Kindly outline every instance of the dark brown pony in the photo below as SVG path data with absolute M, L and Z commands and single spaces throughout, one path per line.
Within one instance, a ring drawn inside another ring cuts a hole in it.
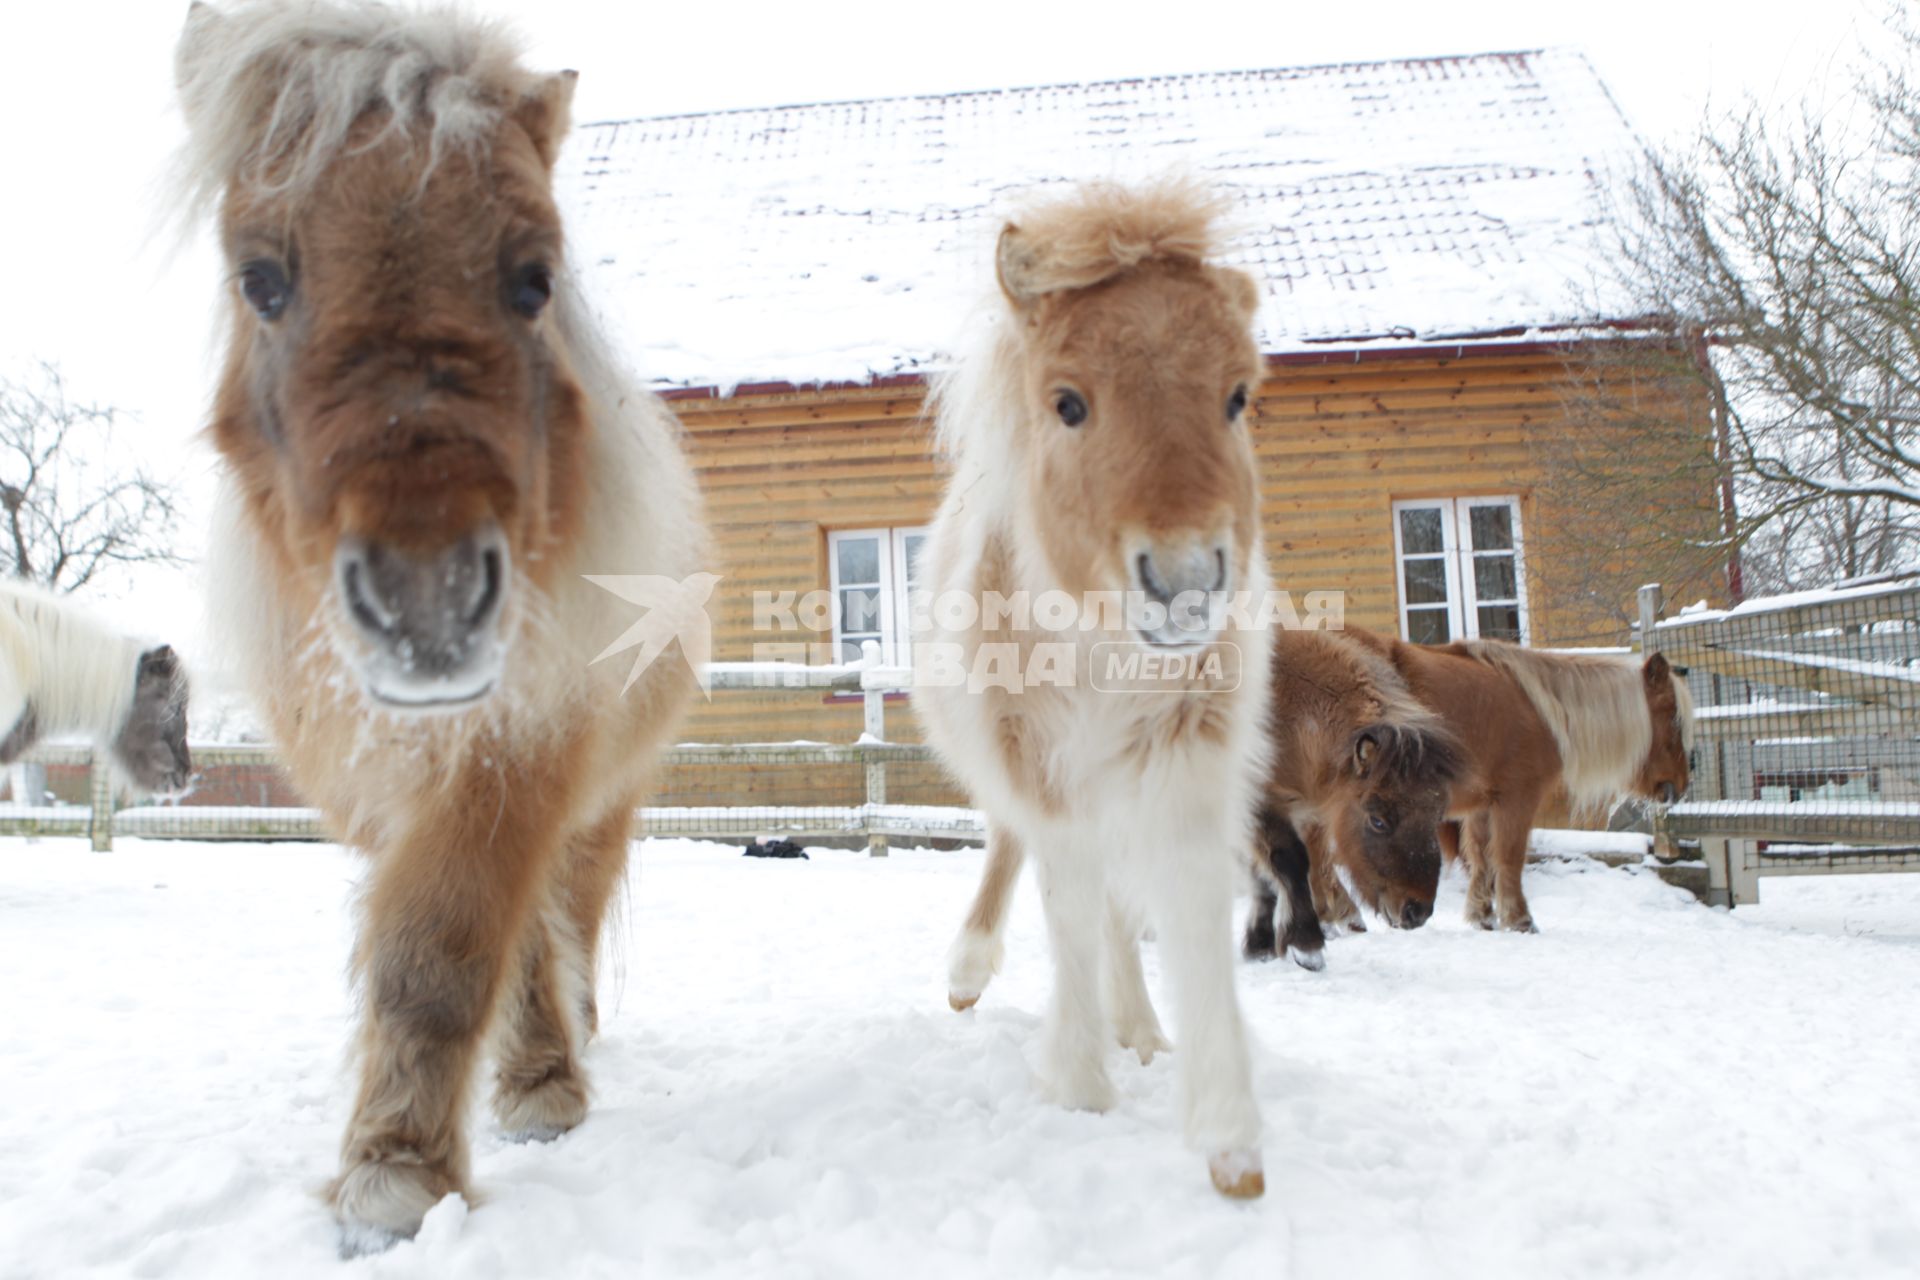
M 1436 716 L 1414 699 L 1397 672 L 1378 653 L 1332 632 L 1281 631 L 1275 637 L 1271 707 L 1273 745 L 1254 903 L 1242 949 L 1249 958 L 1267 958 L 1279 947 L 1310 968 L 1319 921 L 1303 894 L 1302 852 L 1311 866 L 1341 866 L 1364 902 L 1396 927 L 1417 928 L 1431 916 L 1442 863 L 1436 832 L 1464 763 L 1458 744 Z M 1277 890 L 1287 892 L 1288 919 L 1276 930 Z
M 411 1234 L 440 1197 L 470 1190 L 464 1115 L 483 1037 L 493 1032 L 495 1117 L 513 1135 L 556 1135 L 583 1119 L 589 1091 L 580 1053 L 595 1024 L 592 977 L 603 913 L 625 867 L 632 811 L 656 749 L 669 736 L 694 683 L 676 654 L 651 665 L 624 690 L 618 664 L 593 665 L 598 650 L 634 620 L 620 600 L 583 579 L 590 572 L 686 581 L 705 554 L 698 498 L 670 413 L 616 374 L 571 292 L 550 171 L 567 130 L 573 74 L 532 75 L 498 28 L 454 12 L 315 2 L 192 8 L 176 62 L 190 135 L 183 166 L 190 209 L 215 210 L 229 284 L 230 338 L 209 432 L 226 465 L 225 509 L 214 547 L 216 608 L 296 781 L 340 839 L 372 855 L 355 967 L 363 989 L 359 1085 L 330 1196 L 348 1252 Z
M 1469 765 L 1447 802 L 1447 816 L 1457 820 L 1459 852 L 1471 871 L 1466 918 L 1484 928 L 1500 928 L 1532 932 L 1535 928 L 1521 886 L 1528 837 L 1541 804 L 1563 786 L 1577 812 L 1629 793 L 1667 804 L 1686 792 L 1688 784 L 1693 706 L 1684 681 L 1657 652 L 1641 662 L 1627 657 L 1544 652 L 1486 640 L 1423 647 L 1354 629 L 1346 633 L 1392 663 L 1412 693 L 1455 732 Z M 1342 910 L 1336 887 L 1329 911 Z

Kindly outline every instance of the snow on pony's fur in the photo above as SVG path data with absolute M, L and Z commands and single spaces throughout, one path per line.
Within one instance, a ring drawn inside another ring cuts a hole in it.
M 186 740 L 188 689 L 185 673 L 170 646 L 152 647 L 105 627 L 70 600 L 25 581 L 0 581 L 0 727 L 0 764 L 12 763 L 42 738 L 75 734 L 89 736 L 133 786 L 141 791 L 178 790 L 186 785 L 192 772 Z
M 474 1064 L 489 1030 L 498 1060 L 493 1110 L 509 1132 L 551 1135 L 579 1122 L 588 1096 L 579 1053 L 595 1022 L 592 976 L 604 910 L 623 873 L 632 812 L 646 775 L 694 687 L 690 671 L 669 653 L 623 695 L 621 664 L 592 661 L 632 620 L 631 609 L 583 575 L 628 573 L 686 580 L 707 554 L 698 493 L 671 412 L 621 374 L 574 293 L 550 171 L 566 133 L 574 75 L 530 73 L 502 28 L 456 11 L 318 1 L 191 10 L 176 68 L 191 135 L 182 158 L 182 203 L 216 213 L 234 288 L 227 356 L 208 431 L 227 465 L 211 572 L 216 633 L 229 640 L 297 783 L 341 838 L 374 856 L 355 968 L 365 988 L 359 1091 L 330 1198 L 349 1250 L 408 1236 L 442 1195 L 470 1191 L 463 1113 Z
M 1251 328 L 1257 290 L 1245 275 L 1210 263 L 1219 204 L 1206 190 L 1177 180 L 1133 188 L 1093 184 L 1020 214 L 1001 232 L 996 259 L 1002 298 L 994 329 L 935 391 L 936 433 L 954 468 L 920 563 L 932 597 L 1065 593 L 1087 606 L 1102 592 L 1264 591 L 1268 582 L 1259 533 L 1257 478 L 1243 413 L 1261 367 Z M 1146 1057 L 1165 1044 L 1140 974 L 1136 928 L 1150 907 L 1180 1002 L 1185 1129 L 1225 1194 L 1260 1194 L 1259 1123 L 1235 992 L 1231 904 L 1249 843 L 1266 754 L 1261 726 L 1269 680 L 1267 633 L 1226 622 L 1180 637 L 1129 616 L 1055 632 L 1021 628 L 988 610 L 967 627 L 934 610 L 934 634 L 915 646 L 916 660 L 955 657 L 966 672 L 997 655 L 1016 655 L 1027 671 L 1041 645 L 1067 647 L 1076 677 L 1071 685 L 967 687 L 930 666 L 915 695 L 931 741 L 988 815 L 990 843 L 1036 861 L 1055 951 L 1055 993 L 1048 1021 L 1045 1076 L 1055 1098 L 1071 1106 L 1103 1110 L 1115 1097 L 1105 1064 L 1108 992 L 1122 1041 Z M 1102 693 L 1089 682 L 1096 643 L 1138 653 L 1157 645 L 1230 660 L 1231 678 L 1197 671 L 1173 686 Z M 992 967 L 994 939 L 971 929 L 961 938 L 949 1000 L 965 1008 Z

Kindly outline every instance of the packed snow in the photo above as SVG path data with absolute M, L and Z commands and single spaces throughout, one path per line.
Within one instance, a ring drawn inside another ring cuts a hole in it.
M 344 975 L 359 861 L 328 845 L 225 846 L 123 841 L 111 855 L 52 839 L 0 841 L 0 1083 L 10 1101 L 0 1182 L 0 1276 L 952 1276 L 1361 1277 L 1373 1275 L 1880 1276 L 1907 1273 L 1920 1253 L 1920 1023 L 1920 875 L 1768 881 L 1762 906 L 1713 912 L 1643 871 L 1555 861 L 1527 872 L 1539 936 L 1479 933 L 1459 921 L 1463 885 L 1447 879 L 1434 925 L 1337 939 L 1324 974 L 1277 962 L 1241 970 L 1267 1124 L 1267 1197 L 1250 1205 L 1222 1201 L 1175 1133 L 1173 1060 L 1143 1067 L 1114 1050 L 1121 1105 L 1107 1116 L 1063 1112 L 1039 1101 L 1031 1073 L 1049 973 L 1037 895 L 1021 886 L 1003 974 L 972 1014 L 946 1008 L 942 956 L 980 869 L 979 851 L 813 852 L 810 861 L 747 860 L 731 847 L 674 840 L 643 843 L 602 980 L 603 1035 L 590 1052 L 598 1105 L 583 1127 L 548 1145 L 511 1145 L 476 1121 L 477 1204 L 443 1201 L 413 1243 L 344 1264 L 317 1190 L 330 1171 L 351 1091 L 342 1063 L 353 1011 Z

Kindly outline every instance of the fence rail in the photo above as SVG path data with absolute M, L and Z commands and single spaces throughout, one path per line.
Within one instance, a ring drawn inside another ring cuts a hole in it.
M 765 836 L 866 839 L 871 854 L 884 856 L 892 839 L 984 840 L 982 820 L 971 810 L 942 806 L 888 804 L 886 786 L 889 766 L 937 764 L 931 747 L 885 740 L 885 695 L 910 687 L 910 671 L 880 665 L 875 647 L 859 663 L 811 667 L 788 664 L 715 663 L 707 670 L 712 691 L 836 691 L 860 693 L 864 705 L 862 739 L 853 743 L 682 743 L 661 753 L 666 766 L 811 765 L 858 767 L 862 777 L 863 803 L 856 805 L 650 806 L 636 811 L 636 828 L 640 834 L 739 839 Z M 115 837 L 210 840 L 321 840 L 330 838 L 318 810 L 309 807 L 260 805 L 148 804 L 123 807 L 116 802 L 109 770 L 97 767 L 93 748 L 82 745 L 47 744 L 35 749 L 26 760 L 42 765 L 82 768 L 89 774 L 89 804 L 57 805 L 0 804 L 0 835 L 89 837 L 95 850 L 109 850 Z M 193 744 L 196 768 L 278 769 L 278 759 L 270 744 Z
M 1709 901 L 1727 905 L 1756 902 L 1762 876 L 1920 870 L 1920 569 L 1818 591 L 1749 602 L 1734 609 L 1661 618 L 1659 587 L 1642 588 L 1642 644 L 1685 670 L 1697 705 L 1697 749 L 1691 792 L 1661 816 L 1665 837 L 1698 841 L 1710 875 Z

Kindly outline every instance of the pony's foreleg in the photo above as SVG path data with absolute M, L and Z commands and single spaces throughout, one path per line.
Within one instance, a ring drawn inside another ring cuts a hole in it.
M 493 1107 L 501 1127 L 512 1136 L 535 1139 L 551 1138 L 581 1123 L 588 1108 L 588 1080 L 580 1059 L 586 1041 L 598 1027 L 594 985 L 599 934 L 608 903 L 625 869 L 633 805 L 624 798 L 596 823 L 572 834 L 555 866 L 547 898 L 522 941 L 520 969 L 503 1002 L 497 1037 L 498 1062 Z
M 990 823 L 987 834 L 987 859 L 980 884 L 963 926 L 949 949 L 949 1004 L 956 1011 L 964 1011 L 976 1004 L 1000 964 L 1004 953 L 1004 930 L 1013 891 L 1024 862 L 1024 851 L 1016 838 L 1002 825 Z
M 1280 932 L 1279 945 L 1296 964 L 1313 971 L 1323 970 L 1325 938 L 1311 894 L 1311 855 L 1291 822 L 1279 813 L 1263 813 L 1262 826 L 1269 867 L 1283 894 L 1286 914 Z
M 1304 841 L 1309 853 L 1309 881 L 1311 888 L 1310 898 L 1317 920 L 1337 937 L 1340 932 L 1365 932 L 1367 927 L 1361 912 L 1339 880 L 1335 867 L 1335 851 L 1329 847 L 1324 830 L 1314 826 L 1304 833 Z
M 1243 933 L 1242 952 L 1245 959 L 1256 961 L 1272 960 L 1278 953 L 1277 928 L 1285 924 L 1275 918 L 1279 908 L 1279 894 L 1270 875 L 1257 868 L 1251 875 L 1251 905 Z M 1260 851 L 1256 851 L 1255 857 L 1263 856 Z
M 1107 947 L 1109 996 L 1117 1037 L 1121 1046 L 1134 1052 L 1144 1066 L 1157 1054 L 1172 1048 L 1160 1025 L 1145 983 L 1140 954 L 1141 922 L 1115 902 L 1109 905 Z
M 1493 866 L 1490 860 L 1490 820 L 1488 811 L 1479 809 L 1458 825 L 1458 851 L 1469 870 L 1469 881 L 1464 912 L 1467 922 L 1483 929 L 1493 929 L 1494 919 L 1492 902 L 1495 882 Z
M 570 841 L 558 871 L 565 909 L 577 947 L 577 961 L 580 971 L 578 1003 L 584 1035 L 590 1039 L 598 1030 L 597 997 L 597 964 L 601 934 L 610 903 L 627 868 L 636 795 L 620 801 L 594 825 L 576 834 Z
M 444 1196 L 467 1188 L 468 1156 L 462 1121 L 477 1054 L 506 974 L 532 916 L 551 846 L 550 821 L 535 786 L 513 799 L 480 786 L 461 793 L 461 802 L 419 815 L 412 834 L 376 856 L 357 957 L 365 985 L 359 1090 L 342 1146 L 342 1168 L 329 1193 L 347 1254 L 376 1249 L 416 1231 L 425 1212 Z
M 1239 864 L 1228 833 L 1214 831 L 1215 847 L 1187 851 L 1163 850 L 1150 869 L 1161 956 L 1175 993 L 1184 1127 L 1189 1144 L 1206 1154 L 1214 1186 L 1229 1197 L 1250 1198 L 1264 1194 L 1264 1179 L 1260 1151 L 1261 1119 L 1253 1091 L 1245 1031 L 1234 985 L 1233 878 Z
M 1482 856 L 1491 863 L 1500 927 L 1504 930 L 1532 933 L 1537 932 L 1522 890 L 1522 878 L 1534 806 L 1508 803 L 1496 808 L 1491 813 L 1488 842 Z
M 1044 1085 L 1055 1102 L 1074 1109 L 1104 1111 L 1114 1105 L 1115 1097 L 1105 1060 L 1108 1026 L 1104 999 L 1103 944 L 1110 925 L 1104 870 L 1097 849 L 1073 847 L 1070 841 L 1058 840 L 1036 862 L 1054 964 L 1054 984 L 1048 1014 L 1043 1055 Z

